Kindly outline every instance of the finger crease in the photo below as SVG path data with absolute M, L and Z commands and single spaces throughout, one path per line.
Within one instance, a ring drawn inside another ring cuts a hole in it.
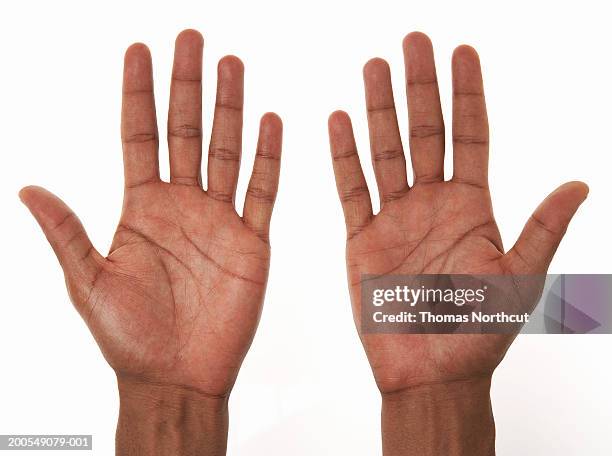
M 395 107 L 392 103 L 391 105 L 386 105 L 374 107 L 368 107 L 367 110 L 368 114 L 372 114 L 380 112 L 391 111 L 395 111 Z
M 209 189 L 205 192 L 209 195 L 208 196 L 215 200 L 226 203 L 232 203 L 233 201 L 233 195 L 229 193 L 220 191 L 216 191 L 211 189 Z
M 420 125 L 415 125 L 410 128 L 410 138 L 426 138 L 436 136 L 444 136 L 445 132 L 444 128 L 437 125 L 422 124 Z
M 408 86 L 416 86 L 437 84 L 438 82 L 436 77 L 432 77 L 434 78 L 421 78 L 407 79 L 406 84 Z
M 402 149 L 390 149 L 377 151 L 373 154 L 373 160 L 376 162 L 396 159 L 400 158 L 404 158 L 404 153 Z
M 276 161 L 280 161 L 280 157 L 278 155 L 271 152 L 262 148 L 258 148 L 256 152 L 256 157 L 264 159 L 274 160 Z
M 246 195 L 251 197 L 262 201 L 270 204 L 274 203 L 275 199 L 275 195 L 271 192 L 260 187 L 255 187 L 249 186 L 247 190 Z
M 226 103 L 219 102 L 215 104 L 215 108 L 231 110 L 231 111 L 235 111 L 241 113 L 243 109 L 242 105 L 233 105 Z
M 198 83 L 198 84 L 202 82 L 202 80 L 200 77 L 192 78 L 187 78 L 175 76 L 172 76 L 171 82 L 192 83 Z
M 50 230 L 54 231 L 58 229 L 62 226 L 69 220 L 74 218 L 75 219 L 76 219 L 76 215 L 72 212 L 70 212 L 57 224 Z
M 211 147 L 209 150 L 209 157 L 211 157 L 218 160 L 240 162 L 240 154 L 235 150 L 227 148 L 221 147 Z
M 556 237 L 557 237 L 564 234 L 564 231 L 558 232 L 554 230 L 549 227 L 541 220 L 536 216 L 535 215 L 531 215 L 530 220 L 536 225 L 544 231 Z
M 483 137 L 468 135 L 453 135 L 453 143 L 463 145 L 488 145 L 489 143 L 488 139 Z
M 152 142 L 157 141 L 158 137 L 156 133 L 136 133 L 138 134 L 126 135 L 123 139 L 123 143 L 126 144 L 141 143 Z
M 202 131 L 200 127 L 187 124 L 184 125 L 182 125 L 168 129 L 168 134 L 170 136 L 182 138 L 202 138 Z
M 453 95 L 457 97 L 484 97 L 484 93 L 480 91 L 456 91 L 452 93 L 454 94 Z
M 409 188 L 406 184 L 406 186 L 400 190 L 396 191 L 391 191 L 385 192 L 382 198 L 382 203 L 386 203 L 400 199 L 409 192 Z
M 354 148 L 347 151 L 340 152 L 333 155 L 333 161 L 337 161 L 350 158 L 356 156 L 358 156 L 358 150 Z
M 341 191 L 340 199 L 342 203 L 353 202 L 358 202 L 362 201 L 365 197 L 369 196 L 369 191 L 366 185 L 363 185 L 351 188 Z

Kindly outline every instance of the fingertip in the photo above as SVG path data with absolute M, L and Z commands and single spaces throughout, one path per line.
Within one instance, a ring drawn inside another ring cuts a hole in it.
M 18 193 L 18 196 L 21 201 L 24 202 L 24 199 L 27 198 L 28 193 L 31 191 L 33 186 L 24 186 L 26 187 L 21 188 Z
M 202 34 L 198 31 L 194 29 L 185 29 L 178 34 L 175 41 L 175 45 L 180 45 L 189 44 L 197 46 L 203 46 L 204 38 Z
M 124 62 L 124 90 L 144 90 L 152 88 L 152 61 L 149 49 L 144 43 L 135 43 L 128 47 L 125 53 Z
M 386 76 L 390 74 L 390 69 L 389 65 L 387 61 L 379 57 L 375 57 L 367 61 L 364 66 L 363 71 L 364 77 L 368 79 L 372 78 L 376 78 L 382 76 Z
M 415 31 L 406 35 L 403 40 L 403 47 L 405 50 L 424 47 L 429 48 L 433 48 L 431 40 L 425 33 L 419 31 Z
M 452 58 L 453 62 L 466 61 L 472 61 L 479 62 L 479 56 L 476 50 L 471 45 L 463 44 L 454 49 Z
M 340 129 L 344 129 L 351 126 L 351 121 L 350 117 L 347 112 L 341 110 L 337 110 L 330 114 L 328 121 L 328 126 L 331 131 L 336 131 Z
M 29 187 L 23 187 L 18 193 L 18 197 L 23 204 L 27 206 L 28 202 L 28 199 Z
M 461 45 L 454 50 L 452 58 L 452 68 L 454 89 L 462 91 L 482 91 L 482 74 L 479 56 L 475 49 L 468 45 Z
M 578 194 L 583 195 L 584 199 L 589 195 L 590 189 L 588 185 L 584 182 L 580 181 L 572 181 L 565 184 L 571 186 Z
M 583 202 L 587 197 L 590 190 L 587 184 L 581 181 L 571 181 L 561 185 L 558 189 L 553 192 L 553 194 L 557 194 L 562 193 L 575 200 L 579 203 Z
M 589 188 L 588 184 L 585 183 L 581 181 L 577 181 L 575 182 L 578 187 L 580 187 L 583 196 L 583 200 L 586 200 L 590 192 L 590 188 Z
M 131 61 L 139 60 L 140 61 L 145 60 L 149 60 L 151 56 L 150 50 L 146 44 L 140 42 L 136 42 L 131 45 L 126 49 L 124 58 L 126 62 Z
M 267 112 L 261 117 L 260 124 L 261 132 L 268 135 L 278 134 L 282 134 L 283 125 L 282 120 L 279 115 L 273 112 Z
M 48 193 L 44 188 L 33 185 L 29 185 L 31 186 L 26 186 L 21 189 L 18 193 L 19 198 L 24 204 L 28 205 L 36 193 L 44 192 Z
M 172 70 L 173 80 L 201 81 L 202 75 L 203 41 L 202 35 L 196 30 L 189 29 L 181 32 L 177 37 L 175 43 L 173 68 Z
M 242 75 L 244 71 L 244 65 L 240 58 L 234 55 L 227 55 L 219 60 L 218 67 L 218 71 L 219 75 L 231 77 L 233 76 Z
M 69 210 L 63 201 L 46 189 L 38 186 L 31 185 L 21 189 L 18 194 L 20 199 L 37 220 L 39 224 L 46 226 L 52 226 L 57 225 L 64 213 Z
M 538 207 L 534 213 L 538 220 L 543 221 L 545 225 L 559 232 L 564 232 L 570 221 L 580 206 L 585 200 L 588 194 L 588 187 L 585 183 L 578 181 L 571 181 L 563 184 L 556 189 L 546 197 Z
M 273 125 L 277 127 L 282 128 L 282 120 L 280 116 L 274 112 L 265 112 L 261 119 L 261 123 L 265 123 L 271 125 Z

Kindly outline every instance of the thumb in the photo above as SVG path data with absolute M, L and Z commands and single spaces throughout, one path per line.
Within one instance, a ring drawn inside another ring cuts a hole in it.
M 589 190 L 587 184 L 577 181 L 563 184 L 549 195 L 537 208 L 526 224 L 515 245 L 507 254 L 513 265 L 521 265 L 513 268 L 523 273 L 545 273 L 565 233 L 570 222 L 578 208 L 588 195 Z
M 19 193 L 20 200 L 26 205 L 37 221 L 54 251 L 63 269 L 68 283 L 70 295 L 76 305 L 85 302 L 104 263 L 104 259 L 93 246 L 78 218 L 62 200 L 43 188 L 34 186 L 30 186 L 22 189 Z

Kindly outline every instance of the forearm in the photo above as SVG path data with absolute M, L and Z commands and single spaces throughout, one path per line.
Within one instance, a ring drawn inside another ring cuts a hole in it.
M 227 438 L 228 422 L 227 398 L 210 397 L 194 390 L 176 386 L 154 385 L 146 383 L 119 380 L 120 410 L 116 436 L 116 455 L 121 456 L 144 455 L 218 456 L 225 455 Z
M 495 429 L 490 400 L 490 378 L 481 379 L 423 386 L 383 395 L 382 408 L 382 420 L 383 452 L 384 456 L 406 456 L 413 455 L 426 456 L 435 455 L 456 456 L 460 455 L 481 456 L 495 455 Z

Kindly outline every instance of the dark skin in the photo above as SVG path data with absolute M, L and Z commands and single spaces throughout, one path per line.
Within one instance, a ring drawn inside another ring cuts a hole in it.
M 493 214 L 488 184 L 489 133 L 479 57 L 469 46 L 461 46 L 453 53 L 453 177 L 444 180 L 445 131 L 431 42 L 422 33 L 411 33 L 404 40 L 410 147 L 414 184 L 409 188 L 404 154 L 397 121 L 388 64 L 381 59 L 371 59 L 364 68 L 364 76 L 372 158 L 381 204 L 380 213 L 373 215 L 369 191 L 361 167 L 348 114 L 338 111 L 329 118 L 329 129 L 334 169 L 347 227 L 347 264 L 354 319 L 361 332 L 361 274 L 478 274 L 514 276 L 545 273 L 574 213 L 587 196 L 588 187 L 579 181 L 566 183 L 550 194 L 534 212 L 515 245 L 505 252 Z M 490 378 L 514 338 L 507 335 L 452 335 L 364 334 L 359 333 L 383 399 L 383 449 L 386 456 L 404 454 L 494 454 L 494 428 L 489 399 Z
M 38 187 L 25 187 L 19 194 L 41 226 L 62 264 L 71 300 L 88 325 L 104 355 L 117 374 L 122 404 L 117 435 L 117 454 L 185 454 L 214 455 L 225 454 L 227 431 L 227 402 L 240 367 L 253 338 L 262 308 L 270 259 L 269 224 L 279 179 L 282 123 L 276 114 L 266 114 L 261 120 L 256 156 L 241 218 L 234 205 L 242 146 L 243 66 L 239 59 L 230 55 L 219 62 L 216 101 L 208 158 L 208 184 L 203 191 L 201 171 L 202 145 L 201 83 L 203 38 L 197 31 L 185 30 L 176 41 L 168 120 L 168 143 L 170 163 L 170 182 L 160 181 L 158 162 L 158 139 L 150 52 L 142 43 L 131 46 L 125 56 L 121 129 L 125 177 L 123 211 L 108 256 L 101 255 L 92 245 L 77 217 L 59 198 Z
M 262 118 L 256 158 L 242 217 L 237 214 L 234 203 L 241 152 L 243 66 L 236 57 L 226 57 L 219 62 L 217 98 L 208 158 L 208 184 L 203 191 L 201 172 L 202 138 L 201 96 L 202 36 L 187 30 L 177 37 L 168 120 L 168 136 L 171 174 L 170 183 L 159 180 L 158 141 L 150 54 L 144 45 L 134 45 L 126 52 L 123 93 L 122 134 L 125 170 L 124 209 L 109 253 L 105 258 L 92 245 L 77 217 L 61 200 L 40 187 L 25 187 L 19 194 L 41 226 L 63 266 L 71 299 L 89 326 L 104 355 L 117 374 L 121 405 L 117 437 L 117 454 L 173 454 L 224 455 L 227 436 L 227 401 L 256 329 L 263 302 L 270 255 L 268 232 L 279 177 L 282 125 L 277 115 L 267 114 Z M 373 161 L 381 198 L 381 212 L 374 216 L 347 115 L 338 111 L 330 119 L 330 134 L 337 182 L 346 218 L 348 235 L 347 258 L 353 306 L 358 327 L 360 274 L 470 273 L 519 275 L 545 272 L 570 220 L 587 193 L 586 185 L 575 181 L 559 187 L 537 209 L 514 247 L 505 253 L 493 216 L 487 183 L 488 129 L 480 69 L 476 53 L 470 47 L 459 47 L 453 58 L 454 111 L 453 115 L 454 175 L 448 182 L 443 177 L 444 132 L 431 44 L 423 34 L 410 34 L 405 41 L 411 156 L 416 183 L 409 189 L 387 64 L 375 58 L 364 69 Z M 360 335 L 383 397 L 383 445 L 385 454 L 491 454 L 494 450 L 494 429 L 489 399 L 490 376 L 513 339 L 505 336 L 395 335 Z

